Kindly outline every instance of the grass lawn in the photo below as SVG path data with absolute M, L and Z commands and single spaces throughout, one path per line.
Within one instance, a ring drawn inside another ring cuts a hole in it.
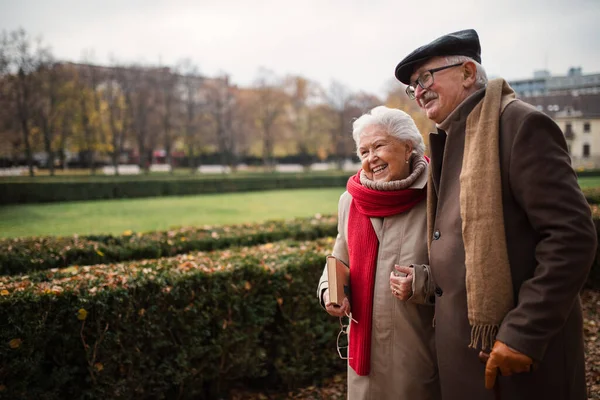
M 325 214 L 336 214 L 339 197 L 345 188 L 308 189 L 236 193 L 209 195 L 114 200 L 23 205 L 0 207 L 0 237 L 10 237 L 52 235 L 93 234 L 105 233 L 120 234 L 127 229 L 137 232 L 157 230 L 165 230 L 173 227 L 230 224 L 311 216 L 318 213 Z
M 600 187 L 600 177 L 596 176 L 591 176 L 593 177 L 582 177 L 578 178 L 578 181 L 581 188 L 583 188 Z

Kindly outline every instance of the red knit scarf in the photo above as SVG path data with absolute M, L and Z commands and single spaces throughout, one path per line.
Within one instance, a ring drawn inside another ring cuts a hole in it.
M 368 375 L 370 371 L 372 319 L 373 309 L 373 297 L 375 282 L 375 274 L 379 242 L 369 217 L 386 217 L 407 211 L 426 198 L 426 189 L 407 189 L 391 191 L 380 191 L 367 188 L 360 184 L 360 172 L 348 179 L 347 188 L 352 197 L 349 211 L 348 230 L 348 243 L 350 267 L 350 278 L 352 317 L 357 322 L 351 321 L 349 344 L 349 363 L 356 373 L 361 376 Z

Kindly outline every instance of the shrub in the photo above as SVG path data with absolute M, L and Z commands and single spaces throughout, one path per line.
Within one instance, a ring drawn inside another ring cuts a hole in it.
M 324 264 L 324 258 L 333 245 L 333 238 L 308 242 L 285 241 L 249 248 L 239 248 L 127 263 L 68 268 L 56 271 L 38 271 L 26 277 L 0 277 L 0 397 L 48 399 L 199 399 L 218 398 L 240 384 L 256 385 L 268 378 L 278 387 L 292 388 L 315 382 L 345 368 L 334 349 L 338 321 L 326 315 L 313 295 Z
M 258 224 L 247 224 L 224 226 L 206 226 L 199 228 L 191 227 L 172 230 L 143 233 L 125 232 L 121 236 L 105 235 L 97 235 L 62 237 L 37 237 L 6 239 L 0 239 L 0 275 L 26 273 L 30 271 L 65 267 L 71 265 L 86 265 L 152 258 L 166 257 L 193 251 L 205 251 L 221 249 L 236 245 L 253 245 L 285 239 L 309 240 L 327 236 L 334 236 L 337 232 L 337 216 L 317 216 L 309 218 L 300 218 L 292 220 L 270 221 Z
M 30 182 L 18 181 L 10 181 L 0 182 L 0 205 L 93 200 L 125 198 L 132 198 L 236 192 L 267 190 L 330 187 L 345 187 L 349 173 L 331 172 L 318 174 L 264 174 L 256 176 L 222 176 L 217 179 L 213 178 L 165 177 L 158 179 L 121 177 L 115 178 L 91 178 L 84 181 L 50 180 Z

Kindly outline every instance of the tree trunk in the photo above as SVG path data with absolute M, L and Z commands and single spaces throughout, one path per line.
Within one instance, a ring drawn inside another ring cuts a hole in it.
M 29 174 L 31 178 L 35 175 L 34 170 L 32 151 L 30 141 L 30 132 L 28 122 L 26 118 L 22 118 L 21 121 L 23 137 L 24 137 L 25 149 L 27 163 L 29 170 Z

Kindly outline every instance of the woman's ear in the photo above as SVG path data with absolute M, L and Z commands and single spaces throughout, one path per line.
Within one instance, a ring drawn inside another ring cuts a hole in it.
M 407 142 L 406 145 L 406 159 L 407 161 L 410 157 L 412 153 L 413 149 L 413 147 L 412 143 Z

